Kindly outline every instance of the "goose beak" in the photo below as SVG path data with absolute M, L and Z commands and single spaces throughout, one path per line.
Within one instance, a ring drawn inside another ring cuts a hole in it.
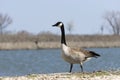
M 55 27 L 57 25 L 55 24 L 51 26 Z

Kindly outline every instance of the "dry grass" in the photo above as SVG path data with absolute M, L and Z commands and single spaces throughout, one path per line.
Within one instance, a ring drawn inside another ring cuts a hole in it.
M 38 42 L 37 46 L 34 42 L 3 42 L 1 43 L 0 44 L 0 50 L 8 50 L 23 49 L 39 49 L 54 48 L 60 48 L 61 45 L 60 42 Z M 98 47 L 120 47 L 120 41 L 112 42 L 108 41 L 110 42 L 104 42 L 106 41 L 101 42 L 103 41 L 96 41 L 92 42 L 94 41 L 88 41 L 84 42 L 80 41 L 82 42 L 68 42 L 68 45 L 72 47 L 85 47 L 83 48 L 87 47 L 88 48 L 95 47 L 93 48 Z
M 13 49 L 36 49 L 40 48 L 38 49 L 45 48 L 60 48 L 60 35 L 56 35 L 51 33 L 44 33 L 36 35 L 34 35 L 29 33 L 23 32 L 25 33 L 12 34 L 8 34 L 0 35 L 0 48 L 1 50 L 6 49 L 10 50 Z M 120 47 L 120 36 L 118 35 L 67 35 L 66 38 L 69 46 L 70 45 L 72 47 Z M 35 41 L 39 42 L 37 43 L 39 44 L 35 44 Z
M 41 33 L 36 35 L 25 32 L 19 32 L 21 33 L 13 34 L 6 34 L 0 35 L 0 42 L 26 42 L 26 41 L 30 42 L 38 40 L 36 41 L 41 42 L 58 42 L 62 39 L 60 39 L 60 35 L 57 35 L 50 33 L 45 32 L 47 33 Z M 105 42 L 109 41 L 113 41 L 111 42 L 115 41 L 113 42 L 118 41 L 120 40 L 120 36 L 118 35 L 66 35 L 66 37 L 67 41 L 72 42 L 79 42 L 82 41 L 82 42 L 86 41 L 84 42 L 89 41 L 107 41 Z

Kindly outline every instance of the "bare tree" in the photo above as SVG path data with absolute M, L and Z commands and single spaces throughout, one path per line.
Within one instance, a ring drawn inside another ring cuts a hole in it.
M 120 33 L 120 12 L 116 11 L 118 12 L 113 11 L 111 12 L 107 12 L 104 17 L 104 18 L 107 22 L 111 28 L 114 35 L 119 35 Z
M 8 25 L 12 23 L 12 19 L 6 14 L 7 15 L 4 15 L 0 13 L 0 34 L 3 34 L 3 30 L 7 27 L 8 27 Z
M 68 23 L 68 25 L 67 30 L 69 31 L 70 35 L 73 29 L 74 25 L 73 21 L 72 21 Z

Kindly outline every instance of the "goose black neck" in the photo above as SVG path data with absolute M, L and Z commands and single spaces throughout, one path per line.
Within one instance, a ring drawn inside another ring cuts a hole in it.
M 68 45 L 66 43 L 65 34 L 64 25 L 62 25 L 61 28 L 61 44 L 63 44 Z

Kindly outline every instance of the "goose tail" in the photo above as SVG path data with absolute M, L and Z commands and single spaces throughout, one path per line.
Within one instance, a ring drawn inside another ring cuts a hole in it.
M 97 53 L 93 51 L 90 51 L 90 52 L 93 56 L 93 57 L 97 58 L 101 56 Z

